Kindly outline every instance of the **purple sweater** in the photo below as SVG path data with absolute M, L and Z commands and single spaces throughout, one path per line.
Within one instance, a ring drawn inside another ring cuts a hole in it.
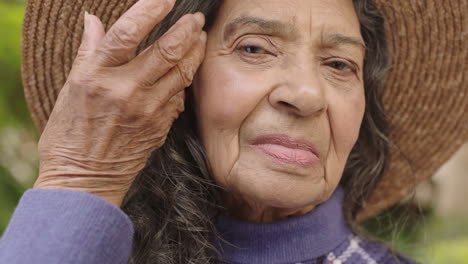
M 38 264 L 71 263 L 106 264 L 127 263 L 131 251 L 133 228 L 131 221 L 119 208 L 96 196 L 88 193 L 64 190 L 31 189 L 24 194 L 15 211 L 11 220 L 0 241 L 0 264 L 14 264 L 33 263 Z M 357 264 L 364 263 L 372 264 L 415 263 L 405 258 L 393 256 L 383 245 L 367 241 L 353 234 L 346 225 L 342 211 L 343 191 L 338 187 L 333 196 L 308 214 L 268 224 L 259 224 L 244 222 L 222 217 L 217 220 L 217 228 L 226 242 L 215 242 L 223 253 L 222 259 L 229 263 L 284 264 L 288 263 L 295 264 L 330 263 L 334 264 L 347 263 Z

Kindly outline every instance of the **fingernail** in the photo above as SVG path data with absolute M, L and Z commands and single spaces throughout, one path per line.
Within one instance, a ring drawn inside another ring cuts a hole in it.
M 84 16 L 84 30 L 86 31 L 89 27 L 89 14 L 86 10 Z
M 200 26 L 203 27 L 205 23 L 205 17 L 203 13 L 199 12 L 198 12 L 194 14 L 194 16 Z

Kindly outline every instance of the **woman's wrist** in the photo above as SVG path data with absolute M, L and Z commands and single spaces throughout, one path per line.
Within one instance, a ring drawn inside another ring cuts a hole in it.
M 94 194 L 116 206 L 120 207 L 124 198 L 130 187 L 132 182 L 133 177 L 126 177 L 128 181 L 123 180 L 124 178 L 115 179 L 111 176 L 104 177 L 100 175 L 96 176 L 89 175 L 85 176 L 78 176 L 69 174 L 67 175 L 56 175 L 52 177 L 41 175 L 35 183 L 33 187 L 35 188 L 48 189 L 60 189 L 85 192 Z

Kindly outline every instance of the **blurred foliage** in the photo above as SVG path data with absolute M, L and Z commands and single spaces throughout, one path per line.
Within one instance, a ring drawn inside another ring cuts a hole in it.
M 464 264 L 468 263 L 468 237 L 463 239 L 447 240 L 442 241 L 433 244 L 431 248 L 432 252 L 432 263 L 442 264 L 443 263 L 457 263 Z
M 2 36 L 0 43 L 0 128 L 8 125 L 21 126 L 26 126 L 32 129 L 32 123 L 25 102 L 21 82 L 20 68 L 21 56 L 20 52 L 21 38 L 21 28 L 24 9 L 22 4 L 0 2 L 0 36 Z
M 439 217 L 430 217 L 420 229 L 419 242 L 421 246 L 414 250 L 423 263 L 443 264 L 447 263 L 468 264 L 468 217 L 453 217 L 449 218 Z
M 468 264 L 468 218 L 464 217 L 446 217 L 436 216 L 431 209 L 421 208 L 414 203 L 410 202 L 406 202 L 394 206 L 364 222 L 363 225 L 370 234 L 383 241 L 386 241 L 389 246 L 399 252 L 421 263 L 430 264 L 444 264 L 448 263 L 461 264 Z
M 468 219 L 446 219 L 434 217 L 431 211 L 425 211 L 410 204 L 406 204 L 394 207 L 364 223 L 365 228 L 372 234 L 390 243 L 396 250 L 424 263 L 448 263 L 461 264 L 468 263 L 468 231 L 467 227 Z M 34 128 L 27 109 L 21 84 L 20 69 L 20 59 L 21 27 L 25 0 L 0 0 L 0 61 L 0 137 L 3 128 L 16 129 L 19 134 L 31 134 Z M 32 179 L 21 184 L 15 178 L 5 164 L 0 164 L 0 234 L 6 226 L 13 210 L 24 191 L 31 186 Z M 30 140 L 37 141 L 37 135 L 33 133 Z M 6 153 L 6 149 L 1 149 L 0 157 Z
M 10 175 L 9 171 L 4 168 L 0 166 L 0 227 L 0 234 L 7 225 L 9 219 L 11 214 L 22 194 L 25 191 L 26 187 L 20 184 Z
M 20 66 L 21 59 L 20 55 L 21 33 L 24 5 L 21 1 L 0 1 L 0 106 L 0 133 L 7 127 L 13 127 L 18 130 L 28 130 L 33 131 L 33 125 L 29 115 L 25 101 L 21 83 Z M 0 164 L 0 233 L 6 226 L 13 210 L 22 194 L 28 186 L 24 186 L 17 181 L 11 174 L 4 164 Z M 2 149 L 0 155 L 5 156 L 6 149 Z

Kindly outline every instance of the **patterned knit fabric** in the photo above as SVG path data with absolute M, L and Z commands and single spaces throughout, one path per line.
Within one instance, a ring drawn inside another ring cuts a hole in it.
M 360 264 L 376 264 L 411 263 L 416 263 L 403 256 L 391 254 L 385 246 L 364 240 L 355 235 L 350 235 L 348 239 L 339 246 L 338 248 L 327 254 L 326 261 L 322 263 L 337 264 L 351 263 Z M 298 262 L 304 264 L 317 263 L 313 261 L 311 262 Z

